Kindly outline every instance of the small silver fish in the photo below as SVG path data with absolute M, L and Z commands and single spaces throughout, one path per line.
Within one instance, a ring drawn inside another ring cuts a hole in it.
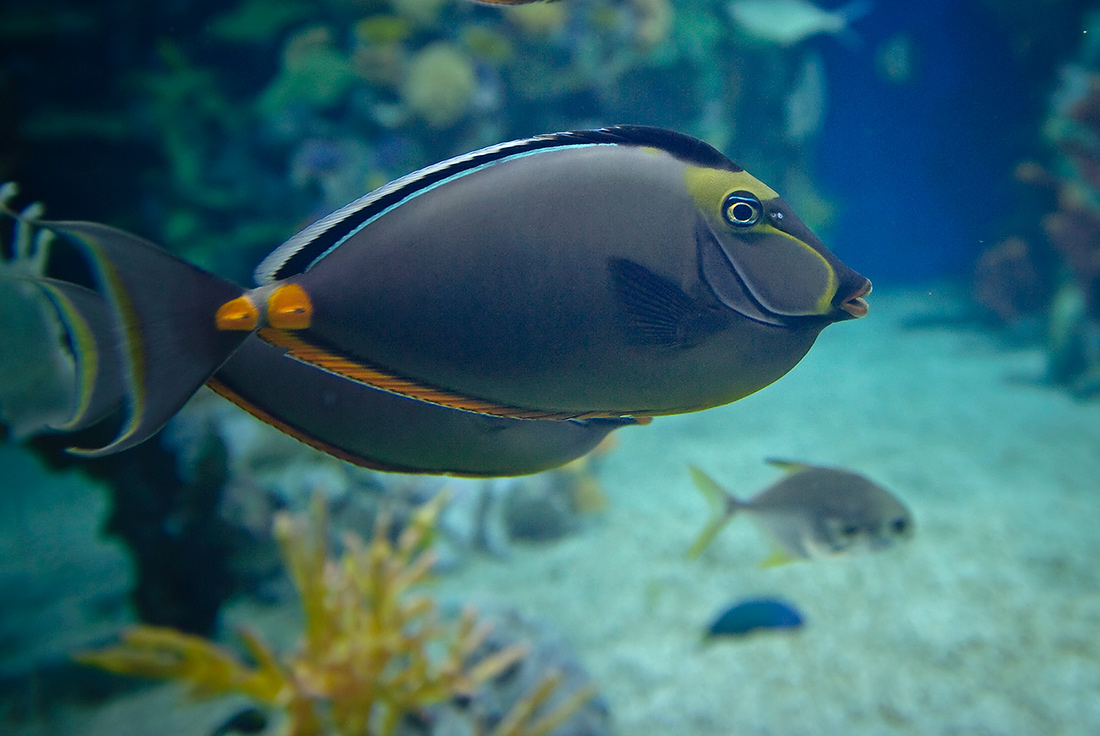
M 747 501 L 738 500 L 698 467 L 689 466 L 693 481 L 713 508 L 711 517 L 687 555 L 694 559 L 710 544 L 721 529 L 737 513 L 748 513 L 774 540 L 776 549 L 763 565 L 768 566 L 803 559 L 843 556 L 884 549 L 913 534 L 913 521 L 909 510 L 888 491 L 859 474 L 846 470 L 815 466 L 792 461 L 769 459 L 768 463 L 787 471 L 786 476 Z
M 740 29 L 753 38 L 782 46 L 791 46 L 807 38 L 821 34 L 842 35 L 851 22 L 867 13 L 871 7 L 869 0 L 856 0 L 837 10 L 825 10 L 806 0 L 734 0 L 727 7 L 731 17 Z

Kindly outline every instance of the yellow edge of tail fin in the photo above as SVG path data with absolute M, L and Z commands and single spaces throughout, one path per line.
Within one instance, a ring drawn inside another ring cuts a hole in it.
M 690 464 L 689 469 L 693 482 L 707 501 L 710 508 L 710 518 L 690 548 L 687 554 L 688 559 L 695 559 L 711 544 L 716 536 L 732 517 L 731 502 L 732 496 L 712 478 L 698 467 Z
M 115 308 L 120 331 L 125 337 L 120 348 L 127 356 L 125 378 L 128 412 L 116 438 L 102 448 L 83 448 L 71 447 L 66 450 L 75 456 L 94 457 L 110 453 L 115 447 L 122 449 L 128 440 L 135 435 L 142 426 L 147 402 L 146 387 L 146 352 L 142 341 L 135 337 L 141 333 L 141 326 L 133 302 L 115 265 L 101 247 L 92 239 L 83 239 L 84 246 L 92 256 L 91 264 L 103 285 L 107 299 Z
M 712 510 L 725 511 L 727 492 L 712 477 L 695 465 L 689 465 L 688 468 L 695 485 L 705 498 Z
M 766 569 L 789 564 L 798 560 L 777 545 L 773 545 L 769 553 L 768 557 L 761 561 L 759 567 Z
M 805 471 L 815 466 L 808 463 L 778 458 L 767 458 L 764 462 L 789 474 L 793 474 Z
M 91 402 L 99 368 L 99 347 L 90 326 L 73 302 L 69 295 L 46 280 L 30 281 L 47 294 L 54 304 L 64 328 L 72 345 L 72 354 L 75 365 L 76 389 L 76 405 L 66 420 L 51 428 L 61 431 L 72 431 L 81 427 L 91 407 Z

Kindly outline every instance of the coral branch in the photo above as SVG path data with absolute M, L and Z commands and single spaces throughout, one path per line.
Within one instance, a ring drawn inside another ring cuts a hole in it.
M 105 650 L 77 655 L 77 661 L 117 673 L 184 681 L 196 696 L 211 697 L 238 692 L 286 713 L 282 733 L 286 736 L 351 735 L 393 736 L 407 715 L 422 713 L 429 706 L 460 696 L 471 696 L 484 683 L 506 671 L 527 654 L 527 647 L 518 643 L 474 660 L 492 627 L 467 607 L 455 625 L 443 625 L 435 599 L 411 592 L 429 576 L 435 556 L 427 546 L 446 497 L 441 494 L 417 510 L 394 544 L 388 538 L 389 518 L 379 517 L 370 545 L 349 537 L 342 558 L 327 559 L 325 548 L 327 526 L 324 506 L 315 499 L 308 520 L 281 515 L 274 525 L 287 568 L 299 594 L 305 631 L 295 654 L 281 659 L 253 632 L 240 633 L 254 665 L 244 664 L 233 654 L 204 639 L 172 629 L 140 626 L 125 633 L 119 645 Z M 531 720 L 560 684 L 561 674 L 550 674 L 513 708 L 493 733 L 497 736 L 544 736 L 578 710 L 594 694 L 591 688 L 579 690 L 537 721 Z

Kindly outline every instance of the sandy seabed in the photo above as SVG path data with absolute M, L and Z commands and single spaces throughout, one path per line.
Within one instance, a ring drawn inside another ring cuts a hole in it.
M 875 292 L 869 318 L 828 328 L 803 363 L 775 385 L 730 406 L 622 430 L 618 447 L 600 466 L 611 507 L 579 533 L 552 544 L 518 548 L 508 560 L 478 557 L 436 585 L 441 595 L 513 605 L 556 626 L 567 636 L 609 703 L 617 733 L 626 736 L 934 734 L 1096 734 L 1100 726 L 1100 404 L 1080 403 L 1040 382 L 1045 360 L 1037 349 L 1014 346 L 971 325 L 906 328 L 911 317 L 959 314 L 965 309 L 949 288 Z M 872 556 L 762 568 L 768 543 L 748 520 L 734 520 L 700 559 L 687 561 L 684 554 L 708 515 L 706 505 L 689 480 L 686 465 L 696 463 L 737 494 L 750 496 L 780 476 L 766 457 L 788 458 L 855 469 L 894 491 L 914 512 L 917 533 L 908 544 Z M 55 719 L 48 732 L 200 734 L 174 706 L 176 691 L 160 687 L 99 710 Z M 798 605 L 808 621 L 802 630 L 701 646 L 700 633 L 718 610 L 739 598 L 777 595 Z
M 619 734 L 717 736 L 859 734 L 1100 734 L 1100 405 L 1080 403 L 1040 382 L 1045 358 L 1037 349 L 1015 347 L 973 326 L 907 328 L 913 318 L 948 316 L 965 311 L 949 288 L 875 293 L 868 318 L 829 327 L 799 366 L 776 384 L 735 404 L 701 413 L 657 419 L 650 427 L 622 430 L 619 449 L 602 465 L 602 482 L 612 501 L 607 516 L 584 533 L 547 548 L 527 550 L 508 563 L 481 564 L 445 581 L 447 589 L 514 603 L 561 626 L 609 700 Z M 917 532 L 909 543 L 876 555 L 761 568 L 769 545 L 746 519 L 732 521 L 702 558 L 689 562 L 684 554 L 708 514 L 706 505 L 689 480 L 686 464 L 698 464 L 739 496 L 751 495 L 779 477 L 767 456 L 854 468 L 894 491 L 913 509 Z M 774 634 L 700 647 L 700 632 L 718 610 L 739 597 L 780 596 L 799 605 L 808 624 L 793 635 Z

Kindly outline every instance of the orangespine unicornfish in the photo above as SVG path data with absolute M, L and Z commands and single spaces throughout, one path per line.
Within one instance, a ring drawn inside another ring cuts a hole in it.
M 269 255 L 256 270 L 257 288 L 247 290 L 188 264 L 131 235 L 89 223 L 52 223 L 47 226 L 84 249 L 120 330 L 129 416 L 115 441 L 84 454 L 102 454 L 132 446 L 150 436 L 253 335 L 329 376 L 448 408 L 520 420 L 641 417 L 701 410 L 739 399 L 773 382 L 797 364 L 826 325 L 865 314 L 870 283 L 831 254 L 775 192 L 705 143 L 680 133 L 640 126 L 618 127 L 550 134 L 495 145 L 427 167 L 381 187 L 303 230 Z M 341 407 L 296 406 L 299 415 L 341 416 Z
M 473 476 L 507 476 L 528 474 L 564 465 L 593 449 L 614 429 L 639 422 L 630 418 L 571 421 L 526 421 L 453 410 L 374 389 L 286 357 L 285 352 L 251 334 L 207 382 L 207 386 L 263 420 L 307 444 L 358 465 L 391 472 L 432 473 Z M 121 406 L 125 399 L 109 308 L 98 293 L 82 286 L 48 278 L 30 279 L 51 299 L 69 334 L 78 362 L 78 403 L 69 420 L 53 428 L 67 432 L 90 427 Z

